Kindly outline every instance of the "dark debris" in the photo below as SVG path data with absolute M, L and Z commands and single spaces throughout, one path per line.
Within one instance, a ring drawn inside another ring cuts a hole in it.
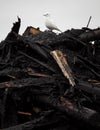
M 21 22 L 20 18 L 18 18 L 18 22 L 14 23 L 11 32 L 7 36 L 5 40 L 0 43 L 0 128 L 6 130 L 41 130 L 39 129 L 48 130 L 71 130 L 90 129 L 92 128 L 96 129 L 100 129 L 100 74 L 100 40 L 96 37 L 91 38 L 95 40 L 93 45 L 91 40 L 89 41 L 82 40 L 83 34 L 87 36 L 88 31 L 88 40 L 90 35 L 91 29 L 72 29 L 59 34 L 49 31 L 40 31 L 38 34 L 26 33 L 30 35 L 22 35 L 22 36 L 18 34 Z M 58 65 L 51 55 L 50 52 L 57 49 L 61 50 L 65 55 L 72 72 L 76 85 L 72 89 L 68 80 L 64 76 Z M 96 31 L 100 31 L 98 28 Z

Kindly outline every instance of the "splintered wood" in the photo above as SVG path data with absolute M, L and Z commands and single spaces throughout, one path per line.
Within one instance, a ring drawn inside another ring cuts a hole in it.
M 75 86 L 75 82 L 73 76 L 72 77 L 72 72 L 70 68 L 66 59 L 66 58 L 62 52 L 63 51 L 57 50 L 53 50 L 55 51 L 51 51 L 50 53 L 56 61 L 60 68 L 64 76 L 68 79 L 71 86 L 74 87 Z

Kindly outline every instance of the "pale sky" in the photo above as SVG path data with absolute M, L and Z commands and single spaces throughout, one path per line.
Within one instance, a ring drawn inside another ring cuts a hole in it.
M 77 28 L 79 29 L 86 26 L 89 18 L 91 15 L 92 17 L 89 27 L 91 28 L 95 28 L 100 27 L 100 0 L 0 0 L 0 41 L 5 39 L 6 36 L 9 32 L 10 31 L 13 24 L 17 19 L 17 15 L 18 16 L 22 19 L 20 31 L 19 33 L 22 34 L 25 30 L 27 26 L 40 27 L 40 30 L 44 31 L 46 28 L 44 24 L 45 19 L 43 16 L 43 14 L 48 13 L 50 13 L 53 20 L 59 28 L 63 31 L 73 28 Z

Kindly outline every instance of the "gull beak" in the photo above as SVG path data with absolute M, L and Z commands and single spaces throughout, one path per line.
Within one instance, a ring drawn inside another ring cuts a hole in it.
M 47 14 L 49 13 L 42 15 L 47 17 L 51 15 Z
M 48 14 L 45 14 L 42 16 L 46 16 Z

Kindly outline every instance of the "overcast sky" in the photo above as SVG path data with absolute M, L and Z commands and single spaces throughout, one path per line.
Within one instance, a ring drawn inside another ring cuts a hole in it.
M 73 28 L 81 28 L 87 25 L 88 20 L 91 15 L 92 17 L 91 22 L 89 26 L 91 28 L 96 28 L 100 26 L 100 0 L 0 0 L 0 41 L 4 39 L 10 30 L 13 24 L 17 19 L 17 16 L 19 16 L 22 20 L 20 31 L 20 34 L 22 34 L 25 30 L 27 26 L 40 27 L 40 30 L 44 31 L 46 28 L 44 24 L 45 18 L 44 20 L 43 14 L 48 13 L 50 13 L 53 20 L 59 28 L 63 31 Z

